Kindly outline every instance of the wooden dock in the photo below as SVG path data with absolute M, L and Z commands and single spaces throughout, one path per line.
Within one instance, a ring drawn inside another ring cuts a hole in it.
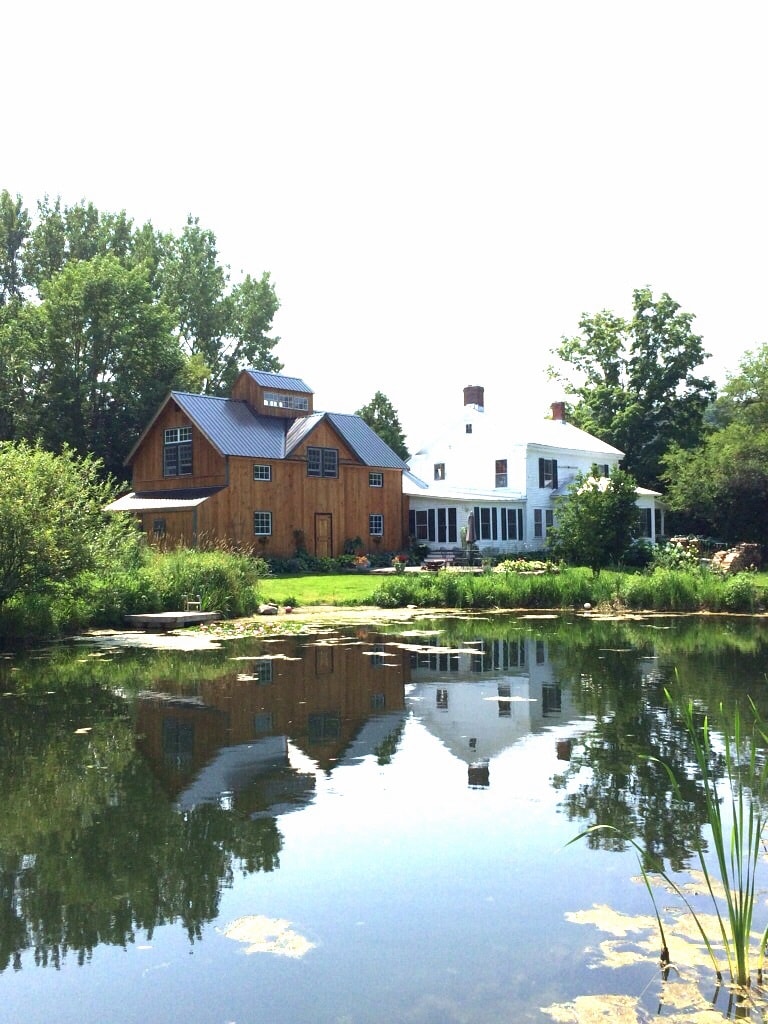
M 148 613 L 125 615 L 126 623 L 134 628 L 150 631 L 166 631 L 215 621 L 221 618 L 220 612 L 207 612 L 195 610 L 188 611 L 171 611 L 156 613 Z

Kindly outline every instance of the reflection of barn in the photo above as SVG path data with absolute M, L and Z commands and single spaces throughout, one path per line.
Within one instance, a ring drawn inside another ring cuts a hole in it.
M 235 806 L 253 816 L 271 808 L 276 812 L 312 798 L 314 776 L 299 775 L 291 764 L 290 747 L 297 747 L 319 767 L 328 770 L 351 752 L 376 754 L 404 714 L 404 688 L 408 666 L 402 652 L 385 651 L 375 636 L 364 634 L 356 640 L 302 638 L 273 643 L 256 654 L 232 660 L 230 672 L 177 693 L 145 693 L 140 697 L 137 724 L 142 748 L 164 788 L 184 807 L 205 800 Z
M 578 717 L 579 711 L 570 701 L 570 691 L 554 679 L 546 641 L 527 637 L 513 637 L 509 639 L 464 641 L 461 648 L 450 650 L 439 648 L 437 638 L 429 638 L 409 655 L 413 685 L 408 689 L 407 704 L 410 713 L 420 720 L 458 758 L 467 763 L 469 785 L 482 787 L 490 784 L 490 762 L 493 757 L 530 734 Z

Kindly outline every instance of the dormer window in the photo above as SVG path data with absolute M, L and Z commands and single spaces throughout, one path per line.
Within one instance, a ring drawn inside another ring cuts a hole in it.
M 495 461 L 495 487 L 508 487 L 507 463 L 507 459 L 501 459 Z
M 304 396 L 273 391 L 265 391 L 263 395 L 263 401 L 265 406 L 275 408 L 287 409 L 301 411 L 307 411 L 309 407 L 308 398 Z
M 437 481 L 441 481 L 445 479 L 445 463 L 435 463 L 434 466 L 434 479 Z
M 466 423 L 465 427 L 465 431 L 468 435 L 472 433 L 472 423 Z

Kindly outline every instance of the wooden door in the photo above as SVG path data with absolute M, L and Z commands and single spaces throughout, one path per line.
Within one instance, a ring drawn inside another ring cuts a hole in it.
M 332 531 L 332 515 L 329 513 L 315 513 L 315 555 L 318 557 L 333 557 Z

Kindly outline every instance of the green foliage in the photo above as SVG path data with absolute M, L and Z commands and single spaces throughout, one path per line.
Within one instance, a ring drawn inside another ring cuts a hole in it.
M 616 469 L 607 478 L 600 475 L 594 466 L 590 474 L 578 473 L 566 494 L 556 500 L 554 527 L 549 531 L 547 543 L 554 556 L 571 564 L 586 565 L 596 573 L 606 566 L 620 562 L 639 532 L 639 519 L 636 504 L 636 482 L 630 475 L 622 470 Z
M 269 336 L 279 303 L 268 274 L 230 283 L 228 269 L 219 264 L 215 236 L 190 216 L 180 235 L 158 233 L 149 223 L 136 227 L 126 213 L 104 213 L 86 201 L 70 206 L 46 198 L 39 203 L 34 223 L 20 198 L 0 190 L 0 390 L 5 397 L 0 410 L 0 439 L 41 441 L 54 451 L 66 445 L 82 454 L 95 453 L 113 475 L 120 475 L 127 452 L 166 392 L 175 387 L 215 394 L 227 393 L 242 367 L 279 371 L 281 365 L 272 352 L 279 339 Z
M 700 559 L 696 543 L 690 544 L 679 538 L 675 538 L 666 543 L 657 545 L 652 554 L 651 567 L 693 572 L 700 570 Z
M 628 321 L 606 310 L 592 316 L 585 314 L 579 322 L 581 335 L 563 339 L 553 353 L 563 368 L 550 368 L 550 375 L 565 385 L 566 393 L 576 400 L 571 416 L 575 424 L 625 452 L 623 467 L 645 486 L 656 487 L 660 479 L 662 458 L 673 443 L 687 450 L 699 443 L 702 433 L 704 412 L 714 393 L 714 383 L 707 377 L 693 374 L 706 357 L 700 337 L 691 330 L 693 315 L 681 312 L 680 306 L 665 293 L 655 300 L 649 288 L 640 288 L 633 293 L 633 316 Z
M 356 412 L 389 446 L 392 450 L 404 460 L 408 459 L 409 455 L 405 442 L 405 436 L 402 430 L 398 415 L 391 402 L 381 391 L 377 391 L 371 401 Z
M 673 445 L 665 456 L 663 479 L 669 508 L 683 518 L 686 529 L 715 535 L 730 543 L 746 541 L 768 544 L 768 520 L 764 513 L 768 497 L 768 346 L 764 346 L 756 353 L 748 353 L 742 361 L 739 373 L 730 378 L 714 409 L 714 428 L 695 450 L 689 451 Z
M 67 448 L 59 456 L 22 443 L 17 445 L 0 442 L 0 606 L 16 595 L 45 594 L 62 583 L 74 580 L 78 574 L 99 564 L 102 557 L 129 535 L 129 526 L 110 522 L 102 509 L 113 495 L 113 486 L 100 478 L 101 464 L 91 456 L 80 458 Z

